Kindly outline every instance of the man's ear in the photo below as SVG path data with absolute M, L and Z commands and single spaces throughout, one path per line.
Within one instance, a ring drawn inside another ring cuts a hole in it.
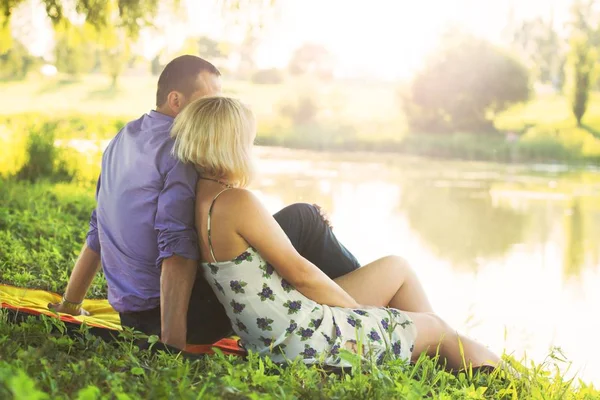
M 184 102 L 184 97 L 182 93 L 175 91 L 171 91 L 168 95 L 167 99 L 167 103 L 169 107 L 174 114 L 178 114 L 181 110 L 183 108 Z

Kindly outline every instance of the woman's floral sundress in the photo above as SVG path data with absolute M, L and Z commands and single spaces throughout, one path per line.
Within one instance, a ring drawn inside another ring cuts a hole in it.
M 335 366 L 350 366 L 349 362 L 342 359 L 339 354 L 342 348 L 362 348 L 364 355 L 380 363 L 387 356 L 410 360 L 417 332 L 412 320 L 404 312 L 390 308 L 349 309 L 318 304 L 302 294 L 278 274 L 271 265 L 267 263 L 255 249 L 250 247 L 232 261 L 201 263 L 204 275 L 224 307 L 235 331 L 245 348 L 269 357 L 276 362 L 284 362 L 300 357 L 308 364 L 319 363 Z M 226 189 L 214 197 L 208 216 L 208 240 L 213 261 L 215 260 L 210 237 L 211 215 L 214 202 Z

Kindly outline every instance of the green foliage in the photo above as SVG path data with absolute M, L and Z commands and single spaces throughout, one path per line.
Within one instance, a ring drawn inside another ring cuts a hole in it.
M 424 183 L 421 178 L 419 184 L 408 184 L 411 189 L 402 192 L 401 205 L 414 232 L 439 256 L 454 263 L 457 268 L 470 268 L 476 270 L 481 261 L 500 258 L 516 243 L 522 239 L 524 228 L 528 220 L 528 216 L 509 208 L 503 208 L 493 204 L 490 197 L 481 197 L 482 188 L 467 188 L 461 189 L 436 186 L 434 181 Z
M 253 74 L 251 79 L 252 83 L 259 84 L 279 84 L 283 82 L 284 78 L 283 72 L 276 68 L 271 68 L 267 69 L 262 69 L 257 71 Z
M 122 333 L 118 342 L 110 344 L 94 337 L 84 325 L 75 336 L 66 336 L 63 323 L 49 317 L 31 318 L 18 322 L 4 310 L 0 312 L 0 398 L 15 399 L 178 398 L 188 399 L 205 398 L 226 399 L 249 398 L 371 398 L 513 399 L 518 398 L 573 399 L 596 399 L 600 394 L 593 386 L 580 382 L 576 386 L 557 370 L 564 362 L 559 352 L 553 352 L 543 364 L 520 363 L 505 357 L 523 375 L 518 378 L 500 371 L 487 375 L 468 370 L 454 375 L 443 370 L 435 359 L 422 356 L 413 366 L 399 360 L 393 360 L 380 367 L 346 354 L 355 364 L 353 371 L 339 375 L 331 373 L 318 366 L 309 367 L 296 360 L 283 367 L 252 354 L 246 359 L 218 354 L 195 361 L 163 352 L 154 353 L 138 348 L 139 339 L 151 342 L 155 339 L 127 331 Z M 37 287 L 58 292 L 64 291 L 69 274 L 85 236 L 89 215 L 95 204 L 93 187 L 76 184 L 27 183 L 0 178 L 0 282 L 26 287 Z M 92 298 L 106 297 L 106 282 L 99 274 L 94 280 L 88 295 Z M 426 192 L 411 200 L 415 204 L 440 195 L 439 188 L 434 192 Z M 493 255 L 505 242 L 495 240 L 489 250 Z M 466 204 L 458 207 L 464 211 L 469 209 L 472 201 L 465 195 Z M 518 238 L 519 231 L 506 232 Z M 457 200 L 442 195 L 441 200 Z M 486 223 L 472 220 L 475 225 Z M 504 215 L 512 220 L 516 215 Z
M 33 131 L 29 133 L 27 147 L 27 158 L 25 164 L 19 171 L 17 175 L 18 179 L 23 179 L 31 181 L 35 181 L 39 179 L 52 177 L 55 169 L 55 165 L 57 149 L 54 145 L 54 136 L 52 127 L 50 125 L 41 131 Z
M 294 75 L 299 75 L 310 74 L 311 76 L 315 76 L 321 79 L 331 79 L 333 76 L 333 59 L 329 51 L 321 45 L 312 43 L 306 43 L 295 50 L 289 62 L 288 67 L 290 73 Z
M 87 229 L 86 225 L 95 204 L 93 187 L 80 187 L 75 185 L 40 183 L 33 185 L 23 182 L 0 180 L 0 252 L 3 256 L 0 261 L 0 282 L 49 290 L 59 292 L 64 291 L 69 274 L 84 240 Z M 90 292 L 90 297 L 106 297 L 106 283 L 100 276 L 95 279 Z
M 41 179 L 49 179 L 55 181 L 69 181 L 73 180 L 86 185 L 94 185 L 99 174 L 102 145 L 122 128 L 126 121 L 124 119 L 99 116 L 88 116 L 52 117 L 35 114 L 23 114 L 11 116 L 0 117 L 0 145 L 7 149 L 0 154 L 0 176 L 15 176 L 21 179 L 33 181 Z
M 307 93 L 306 93 L 293 97 L 293 100 L 283 102 L 280 106 L 280 114 L 294 125 L 304 125 L 312 123 L 315 121 L 319 110 L 319 106 L 314 96 Z
M 578 0 L 573 3 L 571 11 L 572 17 L 571 26 L 572 30 L 571 34 L 570 43 L 571 48 L 569 58 L 570 86 L 570 90 L 572 98 L 572 110 L 579 126 L 581 126 L 581 121 L 587 109 L 590 89 L 596 77 L 596 64 L 598 60 L 598 45 L 597 40 L 599 28 L 591 25 L 590 19 L 593 12 L 593 1 Z
M 203 58 L 210 60 L 224 56 L 224 47 L 222 44 L 211 38 L 206 36 L 202 36 L 196 40 L 197 46 L 198 55 Z
M 537 365 L 533 363 L 526 368 L 508 357 L 505 358 L 521 372 L 522 378 L 516 378 L 501 371 L 485 374 L 469 370 L 454 375 L 442 370 L 433 358 L 421 357 L 413 366 L 397 359 L 380 366 L 357 360 L 352 371 L 336 374 L 318 366 L 307 366 L 298 361 L 281 366 L 252 354 L 246 359 L 218 354 L 194 361 L 161 351 L 155 353 L 139 349 L 135 342 L 149 338 L 128 331 L 121 334 L 118 343 L 107 343 L 95 338 L 84 325 L 74 337 L 63 336 L 64 324 L 44 316 L 40 318 L 31 317 L 21 322 L 14 322 L 10 316 L 0 310 L 0 353 L 7 358 L 0 360 L 0 397 L 10 399 L 66 399 L 70 398 L 85 399 L 109 398 L 124 399 L 160 399 L 167 398 L 190 399 L 204 398 L 215 399 L 295 399 L 299 398 L 316 399 L 381 399 L 393 398 L 412 399 L 428 398 L 445 399 L 489 399 L 542 398 L 550 400 L 595 399 L 600 394 L 593 386 L 580 383 L 576 387 L 556 370 L 562 363 L 559 351 L 554 351 L 544 363 Z
M 543 83 L 550 83 L 557 89 L 562 89 L 565 79 L 564 72 L 564 68 L 566 60 L 566 50 L 562 39 L 556 30 L 553 25 L 554 20 L 546 21 L 541 16 L 533 19 L 523 21 L 512 33 L 512 46 L 527 62 L 531 67 L 536 78 Z
M 75 2 L 64 0 L 41 0 L 46 9 L 46 13 L 55 24 L 59 24 L 64 23 L 67 19 L 66 15 L 72 10 L 83 16 L 88 24 L 97 28 L 104 28 L 112 26 L 121 27 L 125 28 L 130 36 L 137 36 L 140 27 L 150 25 L 151 19 L 156 13 L 158 9 L 159 0 L 79 0 Z M 0 13 L 10 18 L 13 9 L 25 0 L 0 0 Z M 174 6 L 179 4 L 179 0 L 172 0 L 171 2 Z M 115 14 L 117 15 L 116 21 Z
M 131 43 L 124 30 L 114 30 L 106 30 L 99 32 L 98 50 L 100 55 L 100 62 L 103 70 L 111 79 L 111 87 L 116 89 L 118 78 L 122 73 L 131 57 Z
M 412 132 L 440 133 L 459 132 L 488 132 L 493 130 L 492 117 L 512 104 L 527 100 L 529 95 L 529 82 L 528 73 L 524 66 L 488 42 L 462 33 L 452 33 L 446 37 L 440 48 L 436 50 L 424 69 L 418 72 L 408 88 L 401 93 L 403 106 Z
M 95 56 L 93 46 L 90 46 L 90 41 L 94 39 L 95 35 L 92 27 L 85 24 L 81 26 L 76 26 L 67 21 L 63 21 L 55 27 L 55 50 L 56 66 L 59 72 L 65 73 L 74 77 L 90 71 L 94 65 Z
M 27 75 L 38 62 L 35 57 L 31 56 L 23 45 L 20 42 L 12 40 L 12 47 L 5 52 L 4 53 L 0 52 L 0 80 L 4 81 L 13 80 L 22 80 L 27 77 Z

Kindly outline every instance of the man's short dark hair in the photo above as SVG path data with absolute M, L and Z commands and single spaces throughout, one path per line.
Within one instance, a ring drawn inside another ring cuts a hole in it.
M 178 91 L 187 96 L 191 94 L 197 90 L 196 83 L 198 74 L 205 71 L 220 77 L 221 74 L 218 69 L 211 63 L 199 57 L 191 55 L 184 55 L 174 59 L 167 64 L 159 77 L 156 99 L 156 106 L 160 108 L 167 100 L 168 94 L 173 91 Z

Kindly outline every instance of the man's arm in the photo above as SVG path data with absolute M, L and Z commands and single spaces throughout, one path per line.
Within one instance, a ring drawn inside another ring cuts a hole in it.
M 164 187 L 158 198 L 155 226 L 157 233 L 159 256 L 157 260 L 157 266 L 161 267 L 160 297 L 161 307 L 161 341 L 165 343 L 181 349 L 185 348 L 187 333 L 187 315 L 191 293 L 195 280 L 199 255 L 196 230 L 194 224 L 195 187 L 197 180 L 197 174 L 192 166 L 176 162 L 166 175 Z
M 81 308 L 81 304 L 89 288 L 93 279 L 101 267 L 100 246 L 98 231 L 96 208 L 91 213 L 86 241 L 75 264 L 74 268 L 70 276 L 69 281 L 61 302 L 56 304 L 48 304 L 48 307 L 58 312 L 67 313 L 73 315 L 89 315 L 89 313 Z M 97 180 L 96 195 L 97 199 L 101 181 L 101 176 Z
M 161 341 L 165 343 L 183 350 L 186 346 L 187 328 L 187 316 L 190 298 L 197 271 L 197 261 L 174 255 L 164 260 L 162 264 L 161 279 L 161 321 L 162 319 Z
M 100 255 L 93 250 L 85 243 L 70 276 L 64 296 L 65 301 L 55 304 L 48 304 L 49 308 L 58 312 L 74 315 L 89 315 L 89 313 L 76 304 L 82 303 L 94 277 L 100 268 Z

